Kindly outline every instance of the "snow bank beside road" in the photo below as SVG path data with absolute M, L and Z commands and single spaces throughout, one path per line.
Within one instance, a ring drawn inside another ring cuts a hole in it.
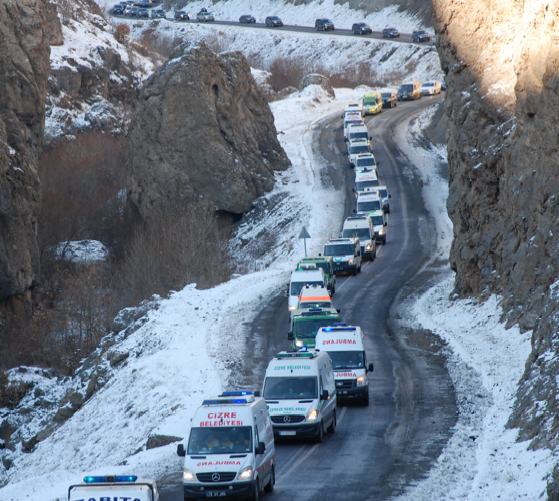
M 449 297 L 454 287 L 454 276 L 445 263 L 438 283 L 415 300 L 411 300 L 401 308 L 407 326 L 417 329 L 427 329 L 441 337 L 447 343 L 448 369 L 454 383 L 460 415 L 452 437 L 427 478 L 398 498 L 398 501 L 424 501 L 457 499 L 510 501 L 524 499 L 545 499 L 546 477 L 554 466 L 550 450 L 527 451 L 529 442 L 516 443 L 517 431 L 506 428 L 525 363 L 531 351 L 531 332 L 521 333 L 517 327 L 506 330 L 499 320 L 503 313 L 499 304 L 499 297 L 493 296 L 481 303 L 474 299 L 451 301 Z M 420 132 L 431 119 L 436 110 L 432 106 L 409 127 L 403 123 L 397 132 L 397 140 L 423 180 L 423 197 L 430 213 L 435 220 L 437 231 L 436 252 L 428 266 L 433 268 L 449 255 L 452 231 L 452 225 L 446 211 L 448 182 L 440 176 L 440 162 L 446 160 L 446 151 L 432 147 L 431 151 L 418 146 Z

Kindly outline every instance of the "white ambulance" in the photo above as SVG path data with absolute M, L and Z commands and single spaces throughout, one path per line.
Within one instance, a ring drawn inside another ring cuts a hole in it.
M 138 477 L 133 475 L 109 475 L 105 476 L 89 476 L 84 478 L 84 483 L 73 485 L 69 487 L 68 496 L 68 501 L 111 501 L 115 499 L 119 500 L 140 501 L 159 501 L 159 495 L 155 481 L 147 479 L 142 479 L 138 480 Z
M 291 273 L 290 282 L 288 288 L 288 305 L 289 311 L 296 310 L 300 294 L 303 287 L 311 284 L 326 285 L 326 280 L 324 270 L 316 267 L 313 269 L 301 269 L 299 268 Z
M 368 189 L 376 189 L 380 184 L 376 170 L 367 168 L 356 171 L 355 182 L 355 193 L 357 198 L 358 193 L 364 191 Z
M 273 429 L 265 400 L 257 393 L 243 392 L 225 392 L 221 395 L 204 400 L 201 407 L 197 409 L 191 421 L 191 428 L 187 447 L 182 444 L 178 444 L 177 455 L 185 457 L 183 476 L 184 501 L 212 497 L 230 499 L 258 499 L 260 491 L 272 492 L 275 484 L 275 450 Z
M 296 352 L 280 352 L 268 365 L 263 386 L 263 395 L 268 405 L 275 437 L 293 438 L 314 437 L 317 442 L 322 442 L 326 430 L 334 434 L 336 423 L 336 390 L 331 361 L 329 355 L 325 352 L 303 349 Z
M 363 259 L 375 260 L 376 254 L 376 242 L 373 224 L 368 215 L 363 214 L 348 217 L 343 224 L 342 233 L 342 238 L 358 238 L 361 246 L 361 255 Z
M 363 341 L 364 337 L 360 327 L 341 324 L 341 325 L 319 329 L 316 339 L 316 348 L 328 352 L 332 362 L 336 387 L 337 397 L 341 399 L 354 399 L 361 400 L 365 406 L 369 406 L 369 387 L 368 374 L 373 371 L 373 363 L 367 364 L 367 359 Z

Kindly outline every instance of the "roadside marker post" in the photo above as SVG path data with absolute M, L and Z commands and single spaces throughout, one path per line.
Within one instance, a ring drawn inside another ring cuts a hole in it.
M 304 239 L 305 253 L 305 257 L 307 257 L 306 238 L 312 238 L 304 226 L 300 232 L 299 239 Z

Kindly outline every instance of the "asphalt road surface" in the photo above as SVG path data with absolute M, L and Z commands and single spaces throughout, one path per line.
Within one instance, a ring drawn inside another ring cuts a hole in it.
M 199 22 L 194 19 L 189 20 L 177 21 L 176 22 L 186 24 L 190 23 L 214 25 L 233 26 L 249 29 L 264 29 L 282 32 L 280 31 L 311 33 L 319 33 L 329 36 L 348 36 L 356 38 L 389 40 L 393 42 L 408 43 L 412 43 L 412 35 L 401 33 L 399 38 L 383 38 L 382 32 L 374 31 L 370 34 L 366 35 L 354 35 L 350 29 L 336 29 L 332 31 L 318 32 L 314 27 L 310 27 L 294 25 L 285 25 L 281 27 L 268 27 L 263 23 L 246 24 L 235 21 L 222 21 L 218 20 L 211 22 Z M 122 15 L 117 15 L 111 14 L 113 17 L 136 21 L 148 21 L 152 18 L 145 18 L 129 17 Z M 431 46 L 433 42 L 429 41 L 417 45 Z M 173 18 L 155 18 L 158 19 L 164 19 L 170 22 L 175 22 Z M 156 4 L 153 8 L 160 8 Z M 361 22 L 357 18 L 355 22 Z
M 321 445 L 308 441 L 276 442 L 276 490 L 263 498 L 271 501 L 382 500 L 401 493 L 405 487 L 424 477 L 448 440 L 457 415 L 453 387 L 448 375 L 437 339 L 428 332 L 403 332 L 391 316 L 397 315 L 398 305 L 396 299 L 402 290 L 412 293 L 425 286 L 431 275 L 422 268 L 434 252 L 434 223 L 425 209 L 421 194 L 421 184 L 393 139 L 395 126 L 441 99 L 437 96 L 399 105 L 367 120 L 379 168 L 379 176 L 392 194 L 387 246 L 379 246 L 376 261 L 364 263 L 361 274 L 338 278 L 333 302 L 341 311 L 342 322 L 361 326 L 366 335 L 365 344 L 369 360 L 374 362 L 375 368 L 370 377 L 370 406 L 366 407 L 342 401 L 338 402 L 336 433 L 327 435 Z M 250 328 L 251 335 L 247 341 L 246 377 L 241 386 L 256 389 L 261 387 L 266 366 L 278 351 L 289 349 L 287 297 L 280 295 L 268 301 Z M 354 209 L 354 171 L 348 168 L 340 116 L 330 116 L 322 122 L 316 134 L 316 144 L 325 160 L 325 172 L 321 173 L 322 182 L 330 182 L 338 189 L 345 191 L 347 216 Z M 161 482 L 161 501 L 182 500 L 180 471 Z

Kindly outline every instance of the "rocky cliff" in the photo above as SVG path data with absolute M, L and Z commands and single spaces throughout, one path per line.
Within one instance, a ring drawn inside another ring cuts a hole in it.
M 36 223 L 41 194 L 37 170 L 38 155 L 43 139 L 47 85 L 50 68 L 49 61 L 50 50 L 49 43 L 56 35 L 57 29 L 48 23 L 52 18 L 52 7 L 44 0 L 0 0 L 0 96 L 0 301 L 4 301 L 12 296 L 26 294 L 38 274 L 38 250 L 36 240 Z
M 558 439 L 559 423 L 557 401 L 556 375 L 558 371 L 559 317 L 557 281 L 559 277 L 559 183 L 558 176 L 559 150 L 559 4 L 552 2 L 529 0 L 524 2 L 479 0 L 465 4 L 455 0 L 434 0 L 434 15 L 438 49 L 448 88 L 446 106 L 450 185 L 448 211 L 454 225 L 454 240 L 451 251 L 451 266 L 456 272 L 456 288 L 459 293 L 482 295 L 499 292 L 508 325 L 519 324 L 522 330 L 534 329 L 532 353 L 527 363 L 516 406 L 509 424 L 520 429 L 519 439 L 531 441 L 531 447 L 556 447 Z
M 239 214 L 249 211 L 255 198 L 272 189 L 274 182 L 273 171 L 288 168 L 289 161 L 278 141 L 273 117 L 265 98 L 255 83 L 247 61 L 241 53 L 230 53 L 217 56 L 203 42 L 199 48 L 189 50 L 184 46 L 177 47 L 166 64 L 160 67 L 146 82 L 140 93 L 139 102 L 130 127 L 129 200 L 132 210 L 142 217 L 148 217 L 153 208 L 169 208 L 176 211 L 202 198 L 217 209 Z

